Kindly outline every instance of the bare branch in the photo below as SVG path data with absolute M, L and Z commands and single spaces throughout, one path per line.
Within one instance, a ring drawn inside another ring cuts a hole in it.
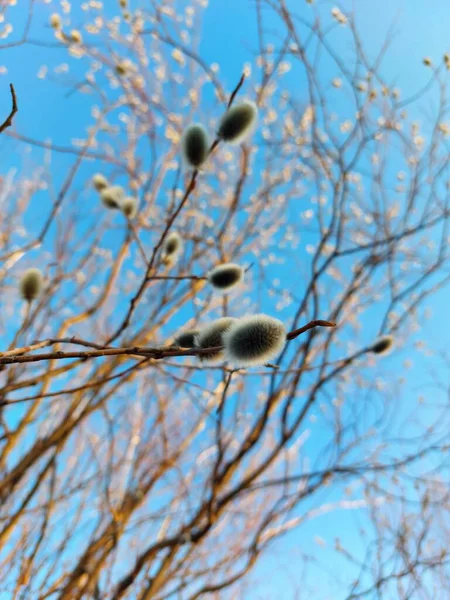
M 10 88 L 12 100 L 12 108 L 10 113 L 4 122 L 0 126 L 0 134 L 6 129 L 12 126 L 14 116 L 18 112 L 18 108 L 16 94 L 13 84 L 10 84 Z

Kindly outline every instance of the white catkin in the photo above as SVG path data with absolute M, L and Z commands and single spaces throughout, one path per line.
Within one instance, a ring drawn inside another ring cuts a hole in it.
M 208 135 L 204 127 L 200 124 L 192 124 L 184 132 L 181 139 L 181 147 L 182 157 L 184 165 L 190 168 L 197 169 L 205 162 L 208 156 L 209 148 L 209 140 Z
M 128 196 L 121 202 L 120 207 L 125 216 L 129 219 L 133 219 L 136 216 L 138 208 L 138 199 L 132 196 Z
M 39 269 L 34 268 L 30 268 L 22 274 L 20 281 L 19 286 L 20 293 L 23 299 L 30 302 L 36 299 L 41 295 L 43 288 L 44 281 L 42 273 Z
M 240 265 L 233 263 L 225 263 L 227 264 L 219 265 L 210 271 L 207 276 L 208 281 L 213 288 L 218 291 L 225 292 L 229 291 L 239 285 L 242 281 L 244 277 L 244 270 Z
M 224 141 L 231 144 L 238 144 L 245 140 L 253 131 L 256 125 L 258 110 L 254 102 L 248 100 L 231 107 L 222 118 L 219 125 L 218 136 Z
M 174 344 L 180 347 L 191 348 L 196 347 L 196 339 L 200 332 L 200 329 L 187 329 L 180 332 L 175 336 L 174 340 Z
M 216 320 L 202 328 L 195 340 L 196 346 L 204 349 L 224 346 L 223 337 L 226 331 L 232 326 L 236 319 L 231 317 L 224 317 Z M 200 359 L 205 362 L 214 362 L 223 359 L 224 355 L 223 349 L 220 350 L 200 355 Z
M 175 257 L 181 252 L 182 248 L 182 240 L 180 236 L 177 232 L 171 232 L 166 238 L 163 245 L 163 253 L 165 257 Z
M 60 29 L 62 25 L 62 23 L 60 15 L 56 13 L 53 13 L 50 17 L 50 24 L 52 28 L 56 29 Z
M 109 185 L 107 178 L 102 174 L 100 173 L 96 173 L 92 178 L 92 183 L 95 189 L 99 192 L 108 187 Z
M 100 192 L 100 196 L 103 203 L 107 208 L 112 209 L 120 209 L 122 203 L 124 198 L 124 189 L 120 186 L 110 186 L 105 188 Z
M 394 340 L 392 335 L 387 335 L 379 338 L 370 348 L 373 353 L 379 355 L 385 355 L 391 352 L 393 348 L 393 344 Z
M 228 362 L 237 368 L 263 365 L 277 357 L 283 349 L 286 343 L 286 330 L 283 323 L 279 320 L 263 314 L 239 318 L 223 336 L 225 357 Z

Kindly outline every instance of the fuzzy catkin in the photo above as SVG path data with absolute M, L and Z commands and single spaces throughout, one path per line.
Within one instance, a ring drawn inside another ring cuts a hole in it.
M 286 345 L 286 331 L 283 323 L 279 320 L 263 314 L 240 318 L 223 335 L 225 359 L 237 368 L 263 365 L 278 356 Z
M 127 72 L 128 71 L 126 63 L 123 61 L 118 63 L 115 66 L 115 70 L 118 75 L 121 76 L 125 75 Z
M 379 355 L 384 354 L 391 350 L 393 343 L 393 337 L 388 335 L 379 338 L 370 349 L 374 353 Z
M 232 326 L 236 319 L 231 317 L 223 317 L 214 321 L 200 330 L 200 332 L 195 339 L 196 346 L 203 349 L 223 347 L 224 344 L 223 337 L 226 331 Z M 223 348 L 218 350 L 203 354 L 199 356 L 202 361 L 211 362 L 218 361 L 224 357 L 224 353 Z
M 207 276 L 208 281 L 214 289 L 225 292 L 230 290 L 238 285 L 242 282 L 244 275 L 244 271 L 242 267 L 234 263 L 225 263 L 227 264 L 219 265 L 210 271 Z
M 198 169 L 206 160 L 208 156 L 209 147 L 208 136 L 204 127 L 199 124 L 193 124 L 188 127 L 183 134 L 181 142 L 183 162 L 190 168 Z
M 80 31 L 74 29 L 74 30 L 71 31 L 70 36 L 72 41 L 77 44 L 81 44 L 83 40 L 82 41 L 82 36 Z
M 30 302 L 36 299 L 41 295 L 43 287 L 43 277 L 42 273 L 39 269 L 31 268 L 24 272 L 20 280 L 19 288 L 22 298 L 28 302 Z
M 228 110 L 222 118 L 219 125 L 218 136 L 224 141 L 233 144 L 237 144 L 241 142 L 250 135 L 256 123 L 257 117 L 257 109 L 256 104 L 250 101 L 245 101 L 232 107 Z
M 100 192 L 109 186 L 108 181 L 104 175 L 100 173 L 96 173 L 93 177 L 92 179 L 92 183 L 95 189 L 99 192 Z
M 52 28 L 57 30 L 61 29 L 62 23 L 62 21 L 60 15 L 56 13 L 53 13 L 50 17 L 50 24 Z
M 181 238 L 178 233 L 172 231 L 166 238 L 163 247 L 163 251 L 165 256 L 171 256 L 176 254 L 180 252 L 182 247 L 182 242 Z
M 189 329 L 179 333 L 176 337 L 175 335 L 174 344 L 177 346 L 187 348 L 192 348 L 196 347 L 196 337 L 199 335 L 200 331 L 199 329 Z
M 122 202 L 120 206 L 121 210 L 128 219 L 132 219 L 136 216 L 138 208 L 138 202 L 136 198 L 132 196 L 127 196 Z
M 100 197 L 103 203 L 107 208 L 112 209 L 120 209 L 124 196 L 124 189 L 120 186 L 110 186 L 103 189 L 100 193 Z

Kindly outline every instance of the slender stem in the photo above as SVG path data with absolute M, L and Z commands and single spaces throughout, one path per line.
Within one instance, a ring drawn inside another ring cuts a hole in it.
M 143 258 L 145 264 L 148 266 L 149 262 L 142 244 L 135 226 L 131 219 L 127 218 L 126 216 L 127 220 L 129 229 L 134 239 L 135 240 L 142 258 Z
M 289 341 L 294 339 L 303 333 L 313 328 L 318 327 L 335 327 L 337 323 L 321 320 L 313 320 L 306 325 L 287 334 L 286 339 Z
M 18 111 L 17 99 L 15 91 L 13 84 L 10 84 L 10 88 L 12 99 L 12 108 L 10 113 L 6 119 L 0 126 L 0 133 L 1 133 L 7 128 L 11 126 L 12 126 L 12 122 L 13 118 Z
M 207 276 L 186 275 L 182 275 L 180 276 L 153 276 L 149 277 L 149 280 L 194 280 L 196 281 L 207 280 Z

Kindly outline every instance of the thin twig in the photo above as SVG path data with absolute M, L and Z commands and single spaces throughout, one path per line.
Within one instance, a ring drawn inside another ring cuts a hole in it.
M 335 327 L 337 323 L 321 320 L 313 320 L 306 325 L 287 334 L 286 339 L 289 341 L 296 338 L 303 333 L 313 328 L 318 327 Z
M 12 99 L 12 108 L 10 113 L 6 120 L 0 126 L 0 133 L 2 133 L 5 129 L 10 127 L 11 125 L 12 127 L 12 121 L 15 115 L 18 111 L 17 99 L 15 91 L 13 84 L 10 84 L 10 88 Z
M 99 379 L 90 383 L 71 388 L 64 389 L 56 392 L 42 393 L 36 395 L 8 400 L 0 401 L 0 406 L 6 406 L 14 404 L 19 404 L 37 399 L 50 398 L 63 395 L 68 395 L 100 386 L 129 374 L 132 370 L 137 370 L 151 359 L 145 358 L 140 361 L 140 362 L 129 367 L 111 376 Z
M 209 279 L 205 276 L 187 275 L 181 275 L 179 276 L 152 276 L 148 279 L 151 280 L 180 280 L 178 281 L 185 280 L 191 280 L 198 281 L 205 280 Z
M 228 108 L 230 108 L 236 96 L 243 84 L 246 78 L 245 73 L 243 73 L 236 87 L 233 91 L 231 95 L 228 104 Z
M 131 233 L 133 237 L 136 242 L 137 246 L 142 258 L 143 258 L 145 264 L 148 265 L 148 259 L 146 255 L 145 251 L 139 237 L 138 233 L 134 224 L 131 220 L 132 219 L 127 218 L 128 226 Z

